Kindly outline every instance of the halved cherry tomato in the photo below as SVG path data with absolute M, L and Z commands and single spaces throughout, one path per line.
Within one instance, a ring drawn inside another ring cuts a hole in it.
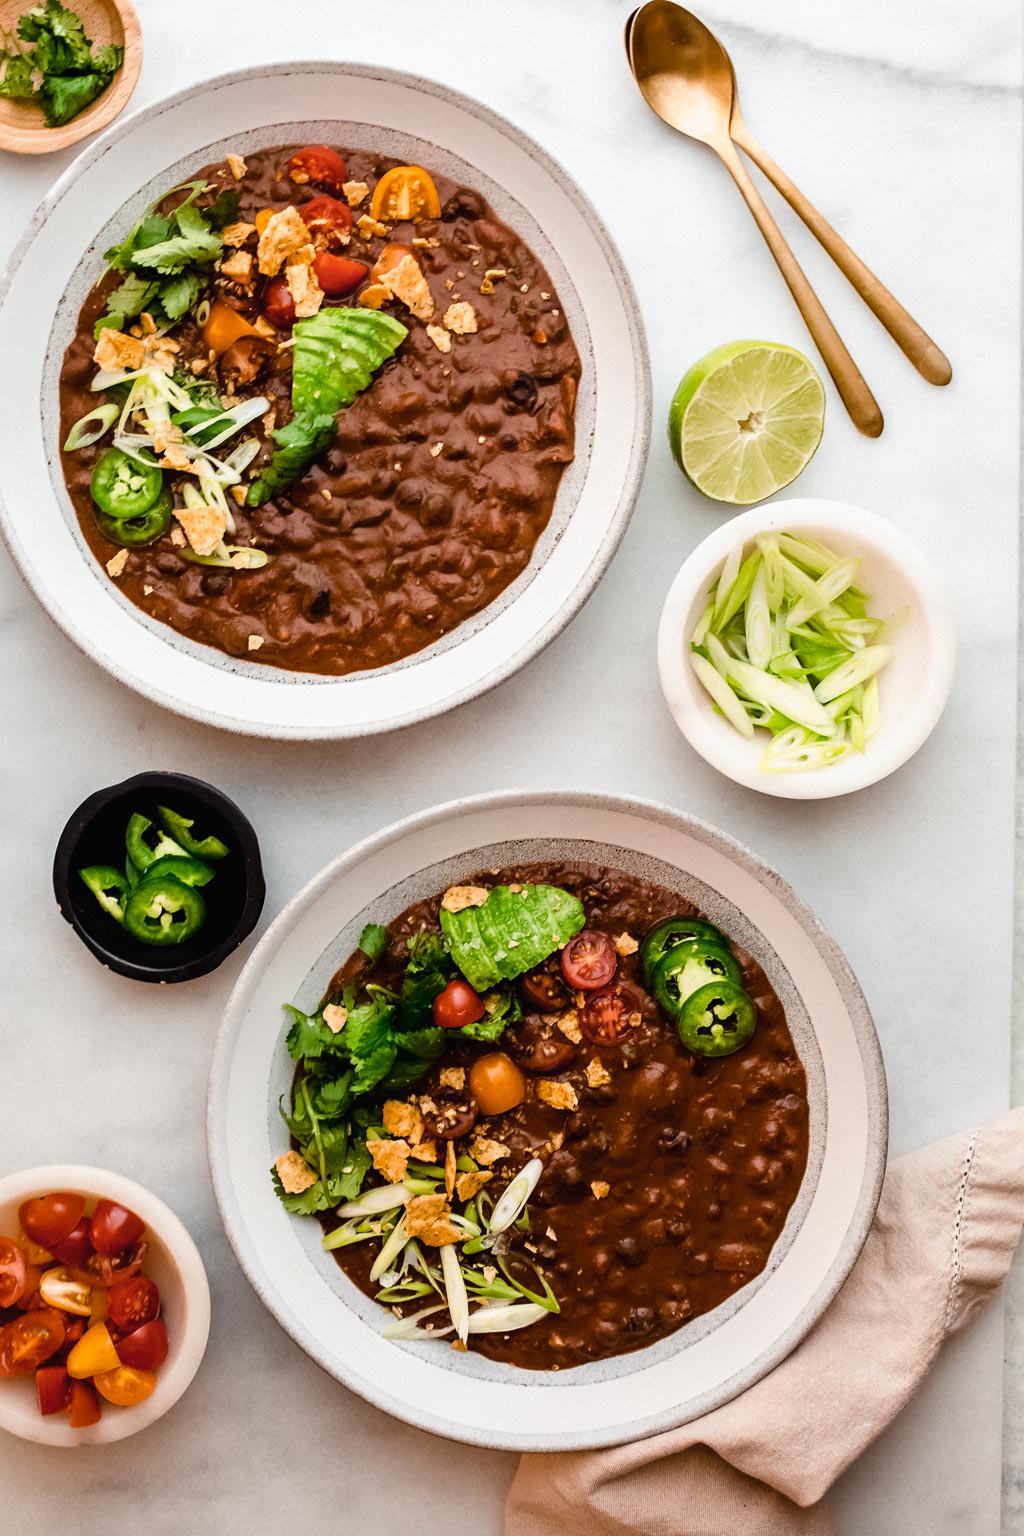
M 67 1360 L 68 1373 L 75 1379 L 84 1379 L 103 1371 L 115 1369 L 120 1362 L 107 1324 L 100 1322 L 89 1327 L 71 1351 Z
M 68 1410 L 70 1425 L 75 1429 L 88 1427 L 100 1421 L 102 1411 L 101 1402 L 95 1389 L 91 1383 L 83 1381 L 72 1381 L 70 1385 L 70 1398 Z
M 464 980 L 455 978 L 433 1000 L 433 1017 L 435 1025 L 440 1028 L 457 1029 L 479 1020 L 485 1014 L 485 1006 L 479 994 Z
M 63 1344 L 65 1332 L 60 1314 L 50 1309 L 40 1308 L 29 1312 L 0 1328 L 0 1378 L 34 1370 L 46 1362 Z
M 482 1056 L 474 1062 L 469 1075 L 469 1086 L 481 1112 L 485 1115 L 497 1115 L 508 1111 L 522 1102 L 526 1094 L 526 1082 L 523 1074 L 510 1057 L 503 1052 L 494 1052 Z
M 21 1311 L 26 1311 L 38 1307 L 41 1303 L 39 1299 L 39 1285 L 41 1277 L 43 1271 L 39 1265 L 30 1262 L 26 1264 L 25 1286 L 21 1297 L 17 1305 Z
M 25 1201 L 18 1211 L 21 1224 L 28 1237 L 41 1246 L 50 1251 L 67 1237 L 80 1221 L 84 1213 L 86 1202 L 83 1196 L 67 1192 L 55 1192 Z
M 117 1406 L 134 1406 L 146 1400 L 152 1393 L 156 1384 L 156 1374 L 151 1370 L 121 1366 L 97 1374 L 92 1381 L 103 1398 Z
M 318 196 L 300 207 L 299 212 L 302 219 L 318 243 L 325 242 L 329 244 L 334 235 L 347 235 L 353 225 L 353 215 L 347 203 L 328 196 Z
M 340 297 L 351 293 L 367 278 L 368 268 L 367 264 L 328 252 L 319 252 L 314 259 L 312 265 L 314 273 L 325 295 L 332 297 Z
M 17 1240 L 28 1262 L 37 1265 L 44 1265 L 50 1262 L 52 1258 L 50 1250 L 34 1241 L 22 1230 L 19 1235 Z
M 69 1314 L 62 1314 L 65 1331 L 64 1341 L 61 1347 L 50 1358 L 52 1364 L 66 1365 L 67 1356 L 86 1330 L 87 1319 Z
M 157 1318 L 160 1306 L 160 1298 L 158 1289 L 154 1282 L 146 1277 L 139 1275 L 117 1280 L 107 1294 L 107 1307 L 108 1315 L 117 1327 L 129 1332 Z
M 209 315 L 202 332 L 204 342 L 207 347 L 219 355 L 225 351 L 236 341 L 245 336 L 258 336 L 259 332 L 239 312 L 223 302 L 215 301 L 210 307 Z
M 276 276 L 267 280 L 263 286 L 260 298 L 260 309 L 265 319 L 279 329 L 290 329 L 296 320 L 294 300 L 284 276 Z
M 62 1311 L 85 1317 L 91 1314 L 91 1288 L 80 1279 L 73 1276 L 69 1269 L 63 1265 L 49 1268 L 42 1276 L 39 1287 L 41 1298 L 48 1305 Z
M 562 979 L 551 970 L 539 967 L 519 978 L 520 993 L 527 1006 L 542 1013 L 560 1013 L 568 1006 L 568 999 Z
M 52 1253 L 61 1263 L 79 1268 L 83 1267 L 93 1254 L 93 1245 L 91 1235 L 91 1224 L 89 1218 L 83 1217 L 64 1240 L 54 1245 Z
M 293 154 L 288 163 L 288 174 L 292 181 L 301 185 L 311 182 L 317 185 L 326 187 L 333 191 L 340 192 L 347 177 L 345 162 L 335 150 L 323 145 L 305 147 Z
M 0 1237 L 0 1307 L 15 1306 L 25 1293 L 27 1280 L 27 1267 L 24 1255 L 20 1247 L 8 1238 Z
M 629 982 L 618 982 L 610 986 L 590 993 L 579 1013 L 579 1029 L 591 1043 L 601 1046 L 613 1045 L 631 1032 L 642 1019 L 639 993 Z
M 416 253 L 412 246 L 398 242 L 388 242 L 381 250 L 370 272 L 371 281 L 375 281 L 382 274 L 392 270 L 407 256 L 411 256 L 415 259 Z
M 576 990 L 596 990 L 607 986 L 612 980 L 616 972 L 618 961 L 612 940 L 604 933 L 594 929 L 585 928 L 569 940 L 561 952 L 561 969 L 567 983 Z
M 40 1367 L 36 1373 L 37 1398 L 40 1414 L 45 1417 L 63 1411 L 69 1406 L 70 1396 L 70 1379 L 66 1370 L 62 1365 Z
M 109 1255 L 121 1253 L 139 1240 L 145 1231 L 145 1224 L 136 1214 L 118 1203 L 102 1198 L 97 1204 L 91 1220 L 91 1235 L 94 1248 L 100 1253 Z
M 169 1345 L 166 1329 L 162 1320 L 158 1318 L 138 1327 L 117 1342 L 116 1348 L 119 1359 L 123 1365 L 151 1370 L 157 1369 L 167 1358 Z
M 271 208 L 263 208 L 257 212 L 254 218 L 254 222 L 258 235 L 262 235 L 266 227 L 270 220 L 278 210 Z
M 439 197 L 432 179 L 422 167 L 410 165 L 393 167 L 379 180 L 372 194 L 370 210 L 374 219 L 393 222 L 409 220 L 414 222 L 425 219 L 439 219 L 441 211 Z
M 148 1250 L 148 1243 L 141 1241 L 134 1244 L 132 1248 L 113 1255 L 94 1253 L 87 1262 L 84 1272 L 85 1279 L 92 1285 L 99 1287 L 111 1287 L 117 1280 L 135 1275 L 141 1268 Z

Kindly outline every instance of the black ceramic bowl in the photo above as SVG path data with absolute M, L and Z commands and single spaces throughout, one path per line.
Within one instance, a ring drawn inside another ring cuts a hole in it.
M 54 891 L 61 914 L 96 957 L 107 967 L 126 977 L 156 984 L 192 980 L 213 971 L 253 931 L 265 901 L 265 886 L 257 837 L 251 824 L 235 803 L 208 783 L 177 773 L 143 773 L 90 795 L 71 816 L 58 841 L 53 868 Z M 175 947 L 161 948 L 137 941 L 104 911 L 78 875 L 79 869 L 96 864 L 124 865 L 126 824 L 136 810 L 155 821 L 157 804 L 162 804 L 195 821 L 194 836 L 217 835 L 231 849 L 217 864 L 215 877 L 205 889 L 207 920 L 196 936 Z

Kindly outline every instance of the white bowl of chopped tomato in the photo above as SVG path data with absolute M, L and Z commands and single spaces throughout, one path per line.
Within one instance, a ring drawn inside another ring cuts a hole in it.
M 209 1287 L 200 1254 L 180 1219 L 157 1197 L 125 1176 L 88 1166 L 58 1165 L 25 1170 L 0 1179 L 0 1430 L 55 1447 L 106 1444 L 133 1435 L 167 1413 L 191 1383 L 205 1352 L 210 1320 Z

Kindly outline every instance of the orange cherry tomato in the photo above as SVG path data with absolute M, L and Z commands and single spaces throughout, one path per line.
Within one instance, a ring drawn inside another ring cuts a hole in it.
M 21 1225 L 28 1237 L 45 1249 L 51 1251 L 68 1236 L 84 1216 L 86 1202 L 84 1196 L 66 1192 L 54 1192 L 49 1194 L 33 1198 L 23 1203 L 18 1211 Z
M 302 185 L 311 182 L 335 192 L 341 192 L 346 178 L 346 164 L 335 150 L 323 145 L 304 147 L 291 156 L 287 169 L 292 182 Z
M 395 167 L 385 173 L 378 182 L 372 194 L 370 209 L 372 217 L 381 221 L 400 222 L 440 218 L 441 209 L 437 190 L 429 174 L 421 166 L 409 165 Z
M 8 1238 L 0 1237 L 0 1307 L 15 1306 L 25 1293 L 27 1281 L 27 1266 L 23 1252 L 17 1244 Z
M 366 264 L 329 252 L 320 252 L 314 259 L 312 265 L 314 273 L 325 295 L 332 297 L 339 297 L 352 293 L 367 277 L 368 269 Z
M 481 1057 L 472 1066 L 469 1076 L 469 1086 L 482 1114 L 490 1116 L 503 1113 L 517 1106 L 525 1098 L 526 1086 L 524 1075 L 508 1055 L 502 1052 L 494 1052 Z
M 203 328 L 203 339 L 207 347 L 219 355 L 226 351 L 234 342 L 245 336 L 256 336 L 260 333 L 236 310 L 218 300 L 211 305 L 209 316 Z
M 278 210 L 271 208 L 265 208 L 258 211 L 255 216 L 254 222 L 258 235 L 262 236 L 270 220 Z
M 98 1395 L 91 1383 L 83 1381 L 72 1381 L 70 1385 L 70 1399 L 68 1409 L 70 1425 L 75 1429 L 88 1427 L 100 1421 L 102 1410 L 102 1406 Z
M 102 1372 L 116 1369 L 121 1362 L 106 1323 L 100 1322 L 89 1327 L 68 1355 L 67 1364 L 69 1375 L 76 1379 L 85 1379 Z
M 126 1366 L 120 1366 L 97 1374 L 93 1379 L 93 1384 L 104 1399 L 118 1406 L 134 1406 L 144 1401 L 153 1393 L 157 1379 L 154 1371 Z
M 0 1378 L 34 1370 L 45 1362 L 62 1347 L 65 1335 L 64 1325 L 60 1314 L 48 1308 L 39 1308 L 25 1313 L 20 1317 L 0 1328 Z

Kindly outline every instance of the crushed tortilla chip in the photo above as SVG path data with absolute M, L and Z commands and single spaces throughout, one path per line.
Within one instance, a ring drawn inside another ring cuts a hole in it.
M 174 507 L 174 514 L 183 528 L 192 549 L 201 556 L 210 556 L 222 540 L 227 528 L 227 519 L 225 511 L 217 506 L 187 507 Z
M 122 575 L 128 560 L 129 551 L 123 548 L 106 563 L 106 568 L 108 573 L 112 579 L 117 579 Z
M 255 651 L 262 647 L 265 642 L 263 637 L 255 634 L 250 634 L 247 639 L 247 647 L 250 652 Z
M 225 158 L 230 171 L 234 179 L 239 180 L 244 179 L 247 169 L 246 161 L 242 156 L 234 153 L 228 153 Z
M 622 932 L 614 942 L 614 946 L 616 953 L 623 957 L 631 955 L 637 952 L 639 948 L 639 944 L 637 940 L 627 932 Z
M 221 264 L 220 270 L 222 275 L 237 283 L 248 285 L 252 279 L 253 257 L 249 251 L 237 250 Z
M 443 323 L 446 329 L 457 335 L 476 333 L 478 328 L 475 311 L 470 303 L 463 301 L 449 305 L 443 317 Z
M 443 1088 L 451 1088 L 460 1093 L 465 1088 L 466 1072 L 464 1067 L 447 1067 L 442 1070 L 439 1077 L 439 1086 Z
M 455 1145 L 454 1140 L 448 1140 L 446 1144 L 445 1165 L 445 1189 L 448 1200 L 450 1201 L 455 1189 L 457 1171 Z
M 347 181 L 342 184 L 342 191 L 350 208 L 355 208 L 365 199 L 369 192 L 369 187 L 367 183 L 362 181 Z
M 369 285 L 359 294 L 357 302 L 362 307 L 379 311 L 392 297 L 390 290 L 381 284 L 374 283 Z
M 461 1241 L 463 1236 L 451 1223 L 448 1201 L 444 1194 L 416 1196 L 405 1205 L 406 1229 L 409 1238 L 417 1238 L 428 1246 L 441 1247 Z
M 180 548 L 185 546 L 187 542 L 184 532 L 180 527 L 172 527 L 170 534 L 170 539 L 172 544 Z
M 404 1179 L 410 1152 L 409 1144 L 403 1138 L 393 1140 L 368 1140 L 366 1145 L 373 1161 L 374 1169 L 383 1175 L 386 1181 L 393 1184 L 399 1183 Z
M 452 343 L 450 334 L 443 327 L 431 324 L 426 327 L 427 335 L 437 349 L 443 353 L 451 352 Z
M 591 1189 L 594 1196 L 598 1200 L 606 1198 L 610 1191 L 610 1184 L 604 1180 L 591 1181 Z
M 98 368 L 109 372 L 135 371 L 141 368 L 145 359 L 146 348 L 142 339 L 132 337 L 110 326 L 101 331 L 95 346 L 93 357 Z
M 470 907 L 477 907 L 483 905 L 487 899 L 489 893 L 485 888 L 471 885 L 449 887 L 441 900 L 440 906 L 444 910 L 452 913 L 456 913 Z
M 556 1019 L 556 1026 L 572 1043 L 579 1044 L 582 1039 L 582 1034 L 580 1029 L 578 1012 L 574 1009 L 570 1009 Z
M 502 268 L 495 268 L 486 270 L 480 286 L 479 290 L 482 295 L 489 295 L 495 293 L 495 280 L 499 280 L 507 276 L 507 270 Z
M 456 1180 L 456 1191 L 459 1201 L 466 1202 L 471 1200 L 487 1182 L 494 1177 L 493 1171 L 483 1170 L 459 1174 Z
M 239 221 L 225 226 L 221 233 L 221 237 L 225 246 L 234 248 L 243 246 L 251 235 L 256 233 L 256 225 L 245 221 Z
M 289 258 L 311 244 L 310 232 L 296 209 L 291 205 L 273 214 L 266 224 L 260 236 L 257 253 L 259 272 L 264 275 L 275 275 Z
M 603 1086 L 611 1082 L 611 1075 L 598 1058 L 593 1057 L 587 1065 L 586 1070 L 586 1078 L 588 1085 L 592 1088 Z
M 511 1155 L 511 1149 L 506 1145 L 498 1141 L 477 1133 L 469 1147 L 469 1155 L 473 1157 L 476 1162 L 487 1168 Z
M 413 255 L 406 255 L 393 267 L 377 276 L 378 283 L 386 288 L 394 298 L 406 306 L 415 317 L 429 322 L 434 313 L 434 301 L 422 269 Z
M 291 1150 L 277 1158 L 275 1165 L 283 1190 L 288 1194 L 300 1194 L 317 1183 L 318 1177 L 297 1151 Z
M 324 299 L 324 294 L 311 265 L 294 263 L 287 266 L 285 270 L 287 284 L 294 302 L 295 314 L 297 318 L 306 318 L 317 313 Z
M 556 1109 L 568 1111 L 575 1111 L 578 1107 L 578 1100 L 575 1090 L 570 1083 L 544 1079 L 538 1083 L 537 1090 L 538 1098 L 543 1102 Z
M 427 1138 L 415 1143 L 411 1150 L 411 1156 L 417 1160 L 429 1164 L 436 1164 L 437 1158 L 437 1145 L 433 1139 Z
M 322 1014 L 324 1022 L 333 1034 L 337 1034 L 343 1029 L 347 1021 L 348 1013 L 347 1009 L 342 1005 L 331 1003 L 323 1007 Z M 250 637 L 250 648 L 252 648 L 251 641 L 254 637 Z
M 383 236 L 387 234 L 387 226 L 375 219 L 371 214 L 367 213 L 360 217 L 355 223 L 355 227 L 362 239 L 368 243 L 375 236 Z
M 419 1141 L 422 1137 L 423 1125 L 423 1117 L 420 1111 L 415 1105 L 395 1100 L 387 1100 L 383 1106 L 382 1119 L 385 1130 L 392 1136 L 405 1138 L 411 1142 Z

